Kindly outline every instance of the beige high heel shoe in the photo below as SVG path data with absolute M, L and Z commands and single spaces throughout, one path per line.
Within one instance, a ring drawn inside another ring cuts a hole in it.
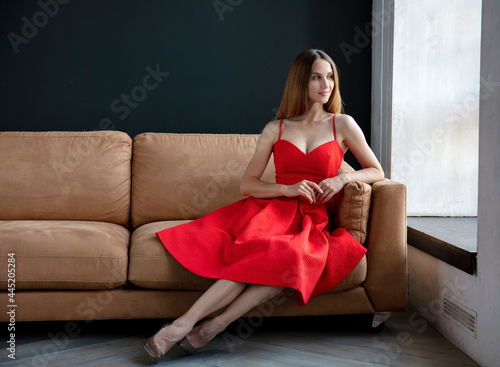
M 178 344 L 180 349 L 186 354 L 189 355 L 195 354 L 201 347 L 200 348 L 196 348 L 191 344 L 187 338 L 187 334 Z M 199 325 L 194 328 L 193 327 L 193 331 L 198 328 L 204 327 L 202 326 L 210 320 L 206 320 Z
M 186 354 L 189 355 L 195 354 L 198 350 L 200 348 L 195 348 L 189 341 L 186 336 L 178 343 L 180 349 Z
M 166 323 L 168 324 L 163 325 L 161 329 L 151 337 L 144 342 L 143 346 L 147 353 L 150 358 L 157 364 L 159 360 L 167 351 L 164 353 L 161 352 L 155 342 L 154 339 L 157 334 L 166 327 L 167 327 L 172 324 L 170 323 Z

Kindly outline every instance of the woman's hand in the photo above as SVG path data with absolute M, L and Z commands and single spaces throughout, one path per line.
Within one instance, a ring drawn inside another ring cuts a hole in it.
M 322 194 L 323 192 L 319 185 L 311 181 L 303 180 L 293 185 L 286 186 L 285 193 L 284 191 L 285 196 L 290 197 L 302 196 L 308 200 L 312 204 L 317 202 L 317 195 Z
M 330 178 L 324 180 L 319 183 L 319 186 L 323 193 L 318 193 L 316 196 L 316 202 L 323 204 L 330 200 L 335 194 L 342 190 L 346 183 L 345 176 L 341 174 L 340 175 Z

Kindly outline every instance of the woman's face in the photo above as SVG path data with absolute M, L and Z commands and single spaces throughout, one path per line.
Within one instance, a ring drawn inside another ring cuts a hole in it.
M 325 60 L 321 59 L 317 59 L 312 65 L 308 89 L 308 99 L 310 103 L 319 103 L 324 104 L 328 102 L 330 96 L 334 89 L 334 76 L 332 68 L 329 62 Z

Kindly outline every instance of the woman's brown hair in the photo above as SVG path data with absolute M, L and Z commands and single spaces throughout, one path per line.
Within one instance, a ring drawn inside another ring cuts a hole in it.
M 282 100 L 277 114 L 275 119 L 287 118 L 301 115 L 306 112 L 308 103 L 308 95 L 307 93 L 313 62 L 319 59 L 323 59 L 331 64 L 334 77 L 334 89 L 327 103 L 324 104 L 324 110 L 333 113 L 343 113 L 342 101 L 339 88 L 339 77 L 337 67 L 331 58 L 324 51 L 313 49 L 309 49 L 299 54 L 293 62 L 289 71 Z

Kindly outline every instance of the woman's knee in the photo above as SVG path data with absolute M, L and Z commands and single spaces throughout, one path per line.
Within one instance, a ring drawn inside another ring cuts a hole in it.
M 238 282 L 230 280 L 222 279 L 218 279 L 214 284 L 215 286 L 216 284 L 219 289 L 222 287 L 225 289 L 244 289 L 248 284 L 246 283 Z

